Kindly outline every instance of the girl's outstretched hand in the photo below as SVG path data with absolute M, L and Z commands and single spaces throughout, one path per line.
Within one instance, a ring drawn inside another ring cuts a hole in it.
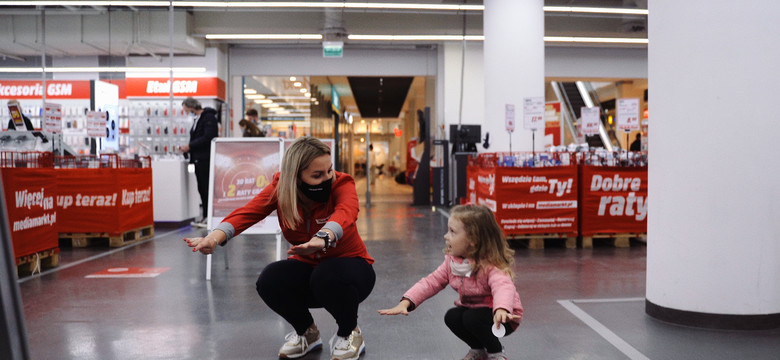
M 411 303 L 408 299 L 403 299 L 399 304 L 394 307 L 390 309 L 386 309 L 378 310 L 379 315 L 395 315 L 402 314 L 408 316 L 408 308 Z
M 520 318 L 520 316 L 514 315 L 502 308 L 500 308 L 495 311 L 493 319 L 495 327 L 498 329 L 499 328 L 499 324 L 505 323 L 511 320 Z

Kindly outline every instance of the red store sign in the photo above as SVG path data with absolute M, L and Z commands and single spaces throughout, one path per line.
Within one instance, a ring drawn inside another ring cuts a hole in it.
M 43 95 L 43 86 L 41 81 L 19 80 L 0 80 L 0 99 L 41 99 Z M 90 82 L 87 80 L 82 81 L 46 81 L 46 95 L 47 99 L 90 99 Z
M 209 78 L 173 78 L 173 92 L 175 97 L 185 97 L 216 98 L 225 99 L 225 83 L 221 79 L 214 77 Z M 127 90 L 127 97 L 145 98 L 164 97 L 168 97 L 171 87 L 171 83 L 169 78 L 125 78 Z

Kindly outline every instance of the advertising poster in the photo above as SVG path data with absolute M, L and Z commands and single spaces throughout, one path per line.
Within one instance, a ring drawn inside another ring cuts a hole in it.
M 497 210 L 495 212 L 498 223 L 507 235 L 514 234 L 543 234 L 547 233 L 562 234 L 576 234 L 578 229 L 577 218 L 578 201 L 577 170 L 575 166 L 562 166 L 558 167 L 534 168 L 494 168 L 495 174 L 494 179 L 487 179 L 496 185 L 488 184 L 488 188 L 494 188 L 494 197 Z
M 550 102 L 545 104 L 545 125 L 544 130 L 545 137 L 546 139 L 548 134 L 552 136 L 552 142 L 549 143 L 545 142 L 545 147 L 556 146 L 562 145 L 561 138 L 561 102 Z
M 60 104 L 48 103 L 44 103 L 43 122 L 43 130 L 47 132 L 56 133 L 62 133 L 62 107 Z
M 14 254 L 16 258 L 59 247 L 57 213 L 55 206 L 55 199 L 57 192 L 57 184 L 55 180 L 54 169 L 26 169 L 4 168 L 0 170 L 4 186 L 7 214 Z
M 216 138 L 212 148 L 211 167 L 211 183 L 209 206 L 209 228 L 213 228 L 235 209 L 244 205 L 263 190 L 272 180 L 275 173 L 280 171 L 283 147 L 283 139 L 275 138 Z M 276 234 L 280 229 L 277 216 L 275 212 L 248 229 L 243 233 L 262 234 Z
M 26 129 L 26 127 L 23 120 L 23 117 L 21 108 L 17 105 L 8 105 L 9 112 L 16 128 L 17 129 L 22 130 Z
M 639 116 L 640 112 L 639 107 L 639 98 L 626 98 L 617 100 L 617 128 L 627 132 L 632 131 L 636 131 L 640 129 Z
M 598 135 L 600 127 L 600 107 L 581 107 L 582 131 L 583 135 Z
M 581 213 L 581 230 L 583 237 L 602 233 L 633 233 L 647 233 L 647 167 L 612 167 L 582 166 Z
M 90 137 L 106 137 L 106 127 L 107 115 L 105 112 L 91 111 L 87 111 L 87 135 Z

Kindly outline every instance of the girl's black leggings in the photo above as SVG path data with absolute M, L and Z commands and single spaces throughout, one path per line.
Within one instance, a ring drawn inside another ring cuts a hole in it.
M 375 284 L 375 273 L 372 265 L 361 258 L 332 258 L 324 260 L 316 266 L 311 265 L 292 259 L 283 260 L 272 263 L 263 270 L 256 283 L 257 292 L 267 305 L 293 326 L 297 334 L 302 335 L 314 321 L 309 310 L 311 308 L 325 308 L 335 319 L 338 325 L 338 336 L 347 337 L 357 325 L 358 309 L 359 304 L 368 297 Z
M 449 309 L 445 316 L 445 323 L 456 336 L 465 342 L 473 349 L 486 349 L 488 353 L 496 353 L 502 351 L 502 346 L 498 338 L 492 334 L 491 326 L 494 326 L 493 321 L 493 312 L 491 308 L 485 307 L 476 308 L 458 307 Z M 514 331 L 510 326 L 504 324 L 506 331 L 505 337 Z

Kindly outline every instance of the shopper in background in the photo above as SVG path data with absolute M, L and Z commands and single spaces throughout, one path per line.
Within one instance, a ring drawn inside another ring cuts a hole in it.
M 224 245 L 228 240 L 265 218 L 276 209 L 285 239 L 292 244 L 288 258 L 268 265 L 259 276 L 256 284 L 257 292 L 267 305 L 293 326 L 294 330 L 285 336 L 285 342 L 278 352 L 280 358 L 299 358 L 323 344 L 309 309 L 324 307 L 336 320 L 338 331 L 330 340 L 331 360 L 357 359 L 365 349 L 362 333 L 357 325 L 358 306 L 371 292 L 375 283 L 374 260 L 369 254 L 358 232 L 356 224 L 359 206 L 354 180 L 350 175 L 333 170 L 329 146 L 312 137 L 305 137 L 297 140 L 285 151 L 281 171 L 275 174 L 272 182 L 244 206 L 233 211 L 205 238 L 184 238 L 192 250 L 211 255 L 218 244 Z
M 21 112 L 22 108 L 18 100 L 12 99 L 7 102 L 7 106 L 15 105 L 18 107 L 24 123 L 25 129 L 17 129 L 20 130 L 24 130 L 33 131 L 34 127 L 32 124 L 31 120 L 27 117 Z M 13 118 L 11 118 L 8 123 L 7 130 L 17 130 L 16 124 L 14 122 Z
M 523 308 L 513 280 L 512 264 L 514 251 L 509 248 L 506 239 L 493 214 L 487 207 L 474 205 L 458 205 L 452 209 L 448 224 L 448 231 L 444 237 L 446 242 L 444 262 L 432 273 L 419 281 L 405 293 L 399 304 L 392 308 L 377 311 L 382 315 L 406 314 L 449 285 L 458 292 L 459 297 L 455 302 L 456 307 L 450 309 L 445 316 L 445 323 L 454 334 L 469 345 L 470 349 L 463 360 L 488 359 L 507 359 L 501 344 L 492 327 L 497 331 L 503 328 L 507 336 L 519 326 L 523 313 Z
M 201 205 L 202 215 L 201 219 L 193 223 L 194 226 L 205 227 L 207 222 L 208 204 L 210 160 L 212 139 L 218 136 L 218 122 L 216 116 L 216 110 L 208 107 L 203 108 L 198 100 L 188 97 L 182 103 L 182 107 L 184 111 L 194 116 L 193 124 L 190 131 L 190 139 L 188 144 L 181 146 L 180 150 L 185 153 L 189 153 L 189 162 L 194 164 L 198 191 L 201 198 Z
M 637 133 L 636 138 L 630 145 L 629 151 L 641 151 L 641 133 Z
M 239 126 L 242 132 L 242 137 L 261 137 L 262 133 L 260 129 L 252 122 L 245 119 L 239 120 Z
M 264 131 L 261 127 L 261 123 L 259 119 L 259 115 L 257 110 L 252 108 L 251 108 L 247 110 L 245 114 L 248 120 L 256 126 L 260 132 L 260 137 L 264 137 L 267 135 L 265 129 Z

